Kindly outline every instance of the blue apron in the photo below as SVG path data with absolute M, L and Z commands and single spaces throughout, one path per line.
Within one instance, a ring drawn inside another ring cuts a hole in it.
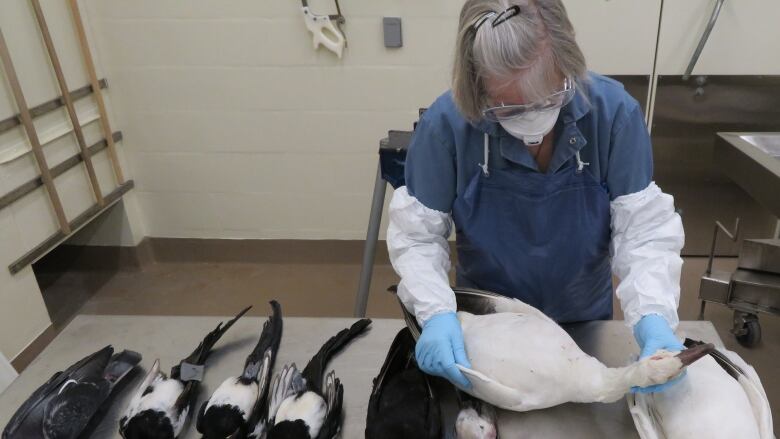
M 519 299 L 539 309 L 556 321 L 562 323 L 612 318 L 612 284 L 609 248 L 611 236 L 608 191 L 589 172 L 585 172 L 578 152 L 571 162 L 550 174 L 488 168 L 489 138 L 485 136 L 485 162 L 469 182 L 463 194 L 455 200 L 452 210 L 457 236 L 458 265 L 456 282 L 459 286 L 483 289 Z

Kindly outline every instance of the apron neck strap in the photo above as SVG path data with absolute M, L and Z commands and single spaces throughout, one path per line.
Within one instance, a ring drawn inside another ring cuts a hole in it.
M 484 153 L 484 163 L 479 165 L 482 171 L 485 176 L 489 176 L 488 164 L 489 162 L 489 133 L 484 133 L 484 145 L 483 149 Z
M 583 162 L 581 159 L 580 152 L 579 150 L 575 152 L 575 157 L 577 169 L 576 170 L 577 173 L 581 173 L 583 170 L 585 166 L 590 166 L 590 162 Z
M 484 159 L 483 163 L 479 164 L 482 171 L 485 176 L 489 176 L 490 175 L 488 167 L 489 163 L 489 151 L 490 137 L 488 133 L 484 133 L 484 142 L 483 149 Z M 584 169 L 585 166 L 590 166 L 590 162 L 583 162 L 581 158 L 580 151 L 576 150 L 574 158 L 576 162 L 576 172 L 581 173 Z

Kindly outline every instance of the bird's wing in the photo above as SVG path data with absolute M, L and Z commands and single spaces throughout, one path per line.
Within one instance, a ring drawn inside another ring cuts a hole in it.
M 760 434 L 762 439 L 774 439 L 772 415 L 767 396 L 759 377 L 754 368 L 748 364 L 736 353 L 724 349 L 721 353 L 743 372 L 743 375 L 738 378 L 738 382 L 743 388 L 753 409 L 754 415 L 756 419 Z
M 265 439 L 266 435 L 266 424 L 264 420 L 260 420 L 256 425 L 252 431 L 250 431 L 247 437 L 250 439 Z
M 260 337 L 255 347 L 246 360 L 242 377 L 247 380 L 253 380 L 257 379 L 266 360 L 270 353 L 271 367 L 276 357 L 282 337 L 283 325 L 281 307 L 277 301 L 273 300 L 270 302 L 273 313 L 264 324 L 261 333 Z
M 156 359 L 151 368 L 135 392 L 128 405 L 124 416 L 120 421 L 120 428 L 123 428 L 123 424 L 130 418 L 135 415 L 137 409 L 141 403 L 145 390 L 153 384 L 154 380 L 161 375 L 160 368 L 160 360 Z
M 326 367 L 330 360 L 341 351 L 353 340 L 366 332 L 369 328 L 371 323 L 371 319 L 360 319 L 347 328 L 340 331 L 335 335 L 331 337 L 323 344 L 319 350 L 311 359 L 303 370 L 302 375 L 311 389 L 317 389 L 318 391 L 324 387 L 323 379 L 325 374 Z
M 285 365 L 282 369 L 274 378 L 269 392 L 268 425 L 270 426 L 275 425 L 273 421 L 282 402 L 290 396 L 297 394 L 306 390 L 306 385 L 301 374 L 294 363 L 290 365 Z
M 200 382 L 196 381 L 189 381 L 184 384 L 182 392 L 176 400 L 172 409 L 174 415 L 183 420 L 186 418 L 186 414 L 194 403 L 194 399 L 197 395 L 197 392 Z
M 438 397 L 434 390 L 431 382 L 433 377 L 429 376 L 418 369 L 416 373 L 420 373 L 426 385 L 428 404 L 426 428 L 427 438 L 442 437 L 441 428 L 441 413 L 440 402 Z
M 415 342 L 408 327 L 404 327 L 398 332 L 391 345 L 385 360 L 381 368 L 379 373 L 375 379 L 370 399 L 377 403 L 385 384 L 385 380 L 397 375 L 409 367 L 410 360 L 413 358 Z
M 204 365 L 214 346 L 233 324 L 251 309 L 253 306 L 248 306 L 237 314 L 237 315 L 226 323 L 220 322 L 215 329 L 208 333 L 190 355 L 185 358 L 177 365 L 172 368 L 171 373 L 171 378 L 180 379 L 181 366 L 183 362 L 192 365 Z
M 107 380 L 101 378 L 93 381 L 83 381 L 63 386 L 62 391 L 49 401 L 44 410 L 42 426 L 44 437 L 48 439 L 77 437 L 85 428 L 89 422 L 105 401 L 111 390 L 111 386 Z
M 269 416 L 268 410 L 269 404 L 269 390 L 271 383 L 271 375 L 275 358 L 275 354 L 270 351 L 266 351 L 261 364 L 258 379 L 258 397 L 248 418 L 247 426 L 250 431 L 255 430 L 258 425 L 262 424 L 264 425 Z
M 657 413 L 654 408 L 652 401 L 652 394 L 628 393 L 626 396 L 628 406 L 638 433 L 641 439 L 663 439 L 663 429 L 660 425 Z
M 7 424 L 2 435 L 3 439 L 14 437 L 25 428 L 26 420 L 29 416 L 40 418 L 43 414 L 45 404 L 62 388 L 63 383 L 69 380 L 78 381 L 83 378 L 91 378 L 99 375 L 113 352 L 113 348 L 109 345 L 85 357 L 68 367 L 65 371 L 56 373 L 44 384 L 37 388 L 33 393 L 19 408 Z
M 457 365 L 458 369 L 467 377 L 472 384 L 472 388 L 467 393 L 489 403 L 501 408 L 514 411 L 526 411 L 543 407 L 538 407 L 533 404 L 526 401 L 527 396 L 514 389 L 503 384 L 477 371 Z
M 21 434 L 27 422 L 28 417 L 35 417 L 39 419 L 42 415 L 43 407 L 40 405 L 55 391 L 60 387 L 65 380 L 66 376 L 61 371 L 55 373 L 48 381 L 35 390 L 29 398 L 18 408 L 16 412 L 9 421 L 2 433 L 2 439 L 9 439 L 19 437 L 17 433 Z
M 142 359 L 141 354 L 133 351 L 124 350 L 121 352 L 113 355 L 110 360 L 103 373 L 103 377 L 108 381 L 112 388 L 118 384 L 123 379 L 139 364 Z
M 323 391 L 327 405 L 327 412 L 326 417 L 318 435 L 316 439 L 333 439 L 339 434 L 342 422 L 343 402 L 343 386 L 338 378 L 336 378 L 332 370 L 326 377 Z

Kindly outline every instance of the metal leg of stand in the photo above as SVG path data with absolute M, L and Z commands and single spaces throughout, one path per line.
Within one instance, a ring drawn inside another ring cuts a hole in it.
M 386 186 L 387 182 L 382 178 L 381 165 L 378 165 L 367 232 L 359 283 L 354 312 L 355 317 L 364 317 L 366 313 L 368 299 L 375 257 L 376 246 L 378 241 L 379 232 L 384 204 Z

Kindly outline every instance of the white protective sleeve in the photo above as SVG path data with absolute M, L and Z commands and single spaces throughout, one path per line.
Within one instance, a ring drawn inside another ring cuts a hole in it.
M 449 246 L 447 240 L 453 227 L 450 214 L 428 208 L 410 194 L 405 186 L 395 190 L 389 208 L 389 223 L 387 238 L 390 260 L 396 272 L 402 279 L 398 287 L 399 297 L 407 309 L 414 314 L 421 326 L 433 315 L 445 312 L 454 312 L 456 308 L 455 296 L 450 286 L 448 273 L 451 267 Z
M 612 236 L 611 249 L 613 274 L 620 279 L 616 292 L 622 307 L 626 324 L 632 327 L 646 314 L 659 314 L 665 318 L 674 330 L 679 322 L 677 310 L 679 304 L 682 261 L 680 253 L 684 243 L 684 232 L 681 219 L 674 209 L 674 198 L 664 192 L 652 181 L 647 188 L 639 192 L 618 197 L 610 203 Z

